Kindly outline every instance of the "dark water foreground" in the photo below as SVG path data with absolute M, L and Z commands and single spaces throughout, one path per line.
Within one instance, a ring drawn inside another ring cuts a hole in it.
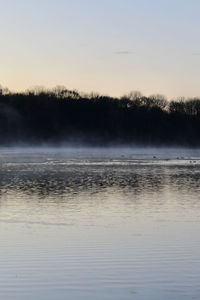
M 161 150 L 150 149 L 145 151 L 141 149 L 130 150 L 126 149 L 107 150 L 89 149 L 47 150 L 43 149 L 23 150 L 1 150 L 0 156 L 0 299 L 9 300 L 64 300 L 68 299 L 107 300 L 152 300 L 199 299 L 200 295 L 200 172 L 200 151 L 167 149 Z

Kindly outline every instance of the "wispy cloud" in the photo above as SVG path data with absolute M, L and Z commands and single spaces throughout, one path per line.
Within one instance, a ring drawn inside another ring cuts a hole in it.
M 119 55 L 128 55 L 136 53 L 133 51 L 123 50 L 121 51 L 115 51 L 114 54 Z
M 195 56 L 200 56 L 200 51 L 198 52 L 193 52 L 192 55 Z

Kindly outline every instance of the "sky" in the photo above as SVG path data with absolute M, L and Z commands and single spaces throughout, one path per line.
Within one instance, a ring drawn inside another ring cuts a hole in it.
M 121 96 L 132 91 L 140 91 L 147 96 L 154 94 L 163 94 L 170 99 L 183 96 L 188 97 L 200 96 L 200 39 L 199 35 L 200 21 L 200 0 L 194 0 L 5 0 L 0 0 L 0 84 L 14 91 L 20 91 L 36 86 L 44 86 L 48 88 L 60 85 L 70 89 L 76 89 L 83 92 L 94 92 L 114 96 Z

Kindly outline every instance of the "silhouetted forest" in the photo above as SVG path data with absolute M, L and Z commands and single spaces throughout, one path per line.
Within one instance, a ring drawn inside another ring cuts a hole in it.
M 11 92 L 7 89 L 0 88 L 0 145 L 29 144 L 43 144 L 60 145 L 64 143 L 76 144 L 81 143 L 91 145 L 109 145 L 113 144 L 142 145 L 167 145 L 200 146 L 200 98 L 173 100 L 169 102 L 162 96 L 156 95 L 148 97 L 144 96 L 137 92 L 131 93 L 120 98 L 115 98 L 92 93 L 87 95 L 72 91 L 62 87 L 57 87 L 51 90 L 48 90 L 36 88 L 22 93 L 17 93 Z

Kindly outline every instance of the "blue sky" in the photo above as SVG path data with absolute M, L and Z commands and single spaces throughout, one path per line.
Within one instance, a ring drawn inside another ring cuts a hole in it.
M 158 93 L 164 94 L 169 98 L 183 96 L 200 96 L 200 40 L 199 36 L 200 20 L 200 1 L 196 0 L 107 0 L 12 0 L 0 1 L 0 31 L 1 35 L 0 60 L 0 84 L 14 90 L 24 90 L 32 86 L 41 85 L 48 87 L 59 85 L 64 85 L 68 88 L 89 92 L 93 91 L 116 96 L 120 96 L 132 90 L 138 90 L 147 95 Z

